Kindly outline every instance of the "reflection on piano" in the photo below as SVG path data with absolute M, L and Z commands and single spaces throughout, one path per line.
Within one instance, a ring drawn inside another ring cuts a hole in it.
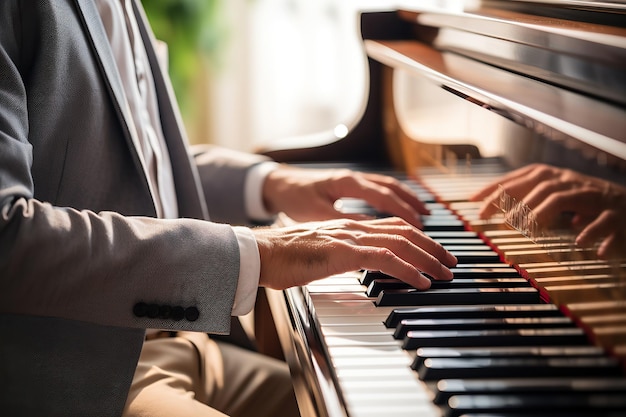
M 361 28 L 369 71 L 369 97 L 363 113 L 346 137 L 292 149 L 267 149 L 262 152 L 280 161 L 325 166 L 341 166 L 387 173 L 405 180 L 429 206 L 432 214 L 425 219 L 425 231 L 459 258 L 452 283 L 438 283 L 426 291 L 415 291 L 396 279 L 369 270 L 329 277 L 302 288 L 267 292 L 283 352 L 290 365 L 302 416 L 311 416 L 613 416 L 626 416 L 626 280 L 626 259 L 608 262 L 574 249 L 565 237 L 539 245 L 498 217 L 488 221 L 477 219 L 478 204 L 466 201 L 470 195 L 509 170 L 533 162 L 545 162 L 624 183 L 626 174 L 626 4 L 621 1 L 605 2 L 569 0 L 493 0 L 459 11 L 434 8 L 361 14 Z M 358 200 L 341 200 L 342 210 L 372 213 L 371 209 Z

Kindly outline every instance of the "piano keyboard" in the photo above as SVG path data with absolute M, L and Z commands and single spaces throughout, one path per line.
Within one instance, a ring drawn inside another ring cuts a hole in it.
M 623 365 L 626 349 L 626 300 L 615 295 L 625 293 L 621 278 L 626 268 L 579 256 L 563 250 L 560 263 L 547 256 L 566 248 L 538 246 L 517 232 L 503 226 L 501 218 L 490 222 L 479 221 L 476 216 L 478 204 L 466 202 L 469 195 L 502 174 L 492 166 L 478 166 L 458 177 L 422 171 L 422 185 L 408 182 L 433 213 L 425 219 L 425 231 L 459 258 L 453 282 L 435 282 L 428 291 L 416 291 L 400 281 L 376 272 L 360 271 L 333 276 L 287 292 L 302 298 L 312 327 L 330 369 L 326 383 L 336 389 L 340 408 L 320 414 L 356 417 L 387 416 L 464 417 L 529 416 L 626 416 L 626 382 Z M 367 211 L 367 207 L 357 201 L 344 201 L 344 210 Z M 436 197 L 428 190 L 437 190 Z

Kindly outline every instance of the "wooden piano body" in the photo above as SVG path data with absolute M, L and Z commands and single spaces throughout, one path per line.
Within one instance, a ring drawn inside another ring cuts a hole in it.
M 433 335 L 451 323 L 441 318 L 467 319 L 474 316 L 470 309 L 513 310 L 528 303 L 522 298 L 507 302 L 485 300 L 473 303 L 428 298 L 415 304 L 388 305 L 384 295 L 397 291 L 383 288 L 380 295 L 359 271 L 323 280 L 303 288 L 266 292 L 284 355 L 291 368 L 302 416 L 427 416 L 486 415 L 626 416 L 626 378 L 623 371 L 626 354 L 626 310 L 625 269 L 622 260 L 609 263 L 541 247 L 533 247 L 532 242 L 500 220 L 481 222 L 475 218 L 476 206 L 464 201 L 471 192 L 506 171 L 535 161 L 561 166 L 626 183 L 626 3 L 567 0 L 495 0 L 457 9 L 428 8 L 398 11 L 361 13 L 361 32 L 368 63 L 369 95 L 362 114 L 343 137 L 330 137 L 324 142 L 286 149 L 270 148 L 261 151 L 277 160 L 314 166 L 340 166 L 384 172 L 409 181 L 433 209 L 430 231 L 442 223 L 452 227 L 432 234 L 454 246 L 477 243 L 500 256 L 492 265 L 470 266 L 484 258 L 471 257 L 457 270 L 459 278 L 471 270 L 520 274 L 539 295 L 538 308 L 552 311 L 543 315 L 573 322 L 574 330 L 583 332 L 582 346 L 569 340 L 529 342 L 530 352 L 517 337 L 504 342 L 462 344 L 462 331 L 455 335 L 456 355 L 418 359 L 441 341 L 423 345 L 427 333 L 415 330 L 412 343 L 397 334 L 391 314 L 420 310 L 440 313 L 424 316 L 419 325 L 433 324 Z M 456 359 L 461 369 L 437 377 L 437 364 L 450 367 Z M 592 364 L 577 371 L 557 364 L 588 361 Z M 490 371 L 498 361 L 511 360 L 510 369 Z M 347 201 L 347 210 L 368 210 L 357 202 Z M 525 332 L 523 324 L 505 331 Z M 516 314 L 501 316 L 514 323 Z M 543 332 L 528 324 L 529 332 Z M 510 243 L 526 245 L 522 251 Z M 459 316 L 445 315 L 456 309 Z M 560 326 L 549 329 L 559 334 Z M 545 361 L 543 369 L 535 361 Z

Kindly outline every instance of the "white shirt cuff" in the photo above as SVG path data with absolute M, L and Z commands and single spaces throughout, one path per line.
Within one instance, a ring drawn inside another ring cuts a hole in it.
M 239 245 L 240 263 L 239 278 L 233 306 L 231 313 L 234 316 L 241 316 L 250 312 L 254 306 L 256 299 L 260 274 L 260 257 L 257 244 L 254 235 L 250 229 L 245 227 L 233 227 Z
M 264 162 L 251 167 L 249 170 L 246 177 L 244 189 L 244 197 L 246 213 L 250 219 L 258 221 L 265 221 L 273 219 L 274 215 L 266 210 L 264 205 L 262 192 L 263 188 L 263 184 L 268 174 L 277 168 L 279 164 L 275 162 Z

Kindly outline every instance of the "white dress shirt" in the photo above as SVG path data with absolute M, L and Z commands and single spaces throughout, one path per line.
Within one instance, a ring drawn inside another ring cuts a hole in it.
M 147 175 L 158 217 L 163 218 L 178 218 L 177 201 L 170 159 L 161 126 L 154 83 L 149 63 L 133 10 L 132 0 L 95 0 L 115 58 L 124 89 L 125 99 L 133 118 L 128 121 L 130 129 L 136 133 L 136 148 Z M 244 315 L 251 311 L 255 302 L 260 270 L 260 260 L 257 243 L 250 229 L 243 227 L 233 227 L 239 245 L 240 257 L 240 273 L 232 315 Z M 262 163 L 251 168 L 246 178 L 245 191 L 246 209 L 249 217 L 254 220 L 267 220 L 272 217 L 265 209 L 262 200 L 262 185 L 265 178 L 275 167 L 275 163 Z M 162 63 L 167 61 L 166 57 L 160 57 Z

